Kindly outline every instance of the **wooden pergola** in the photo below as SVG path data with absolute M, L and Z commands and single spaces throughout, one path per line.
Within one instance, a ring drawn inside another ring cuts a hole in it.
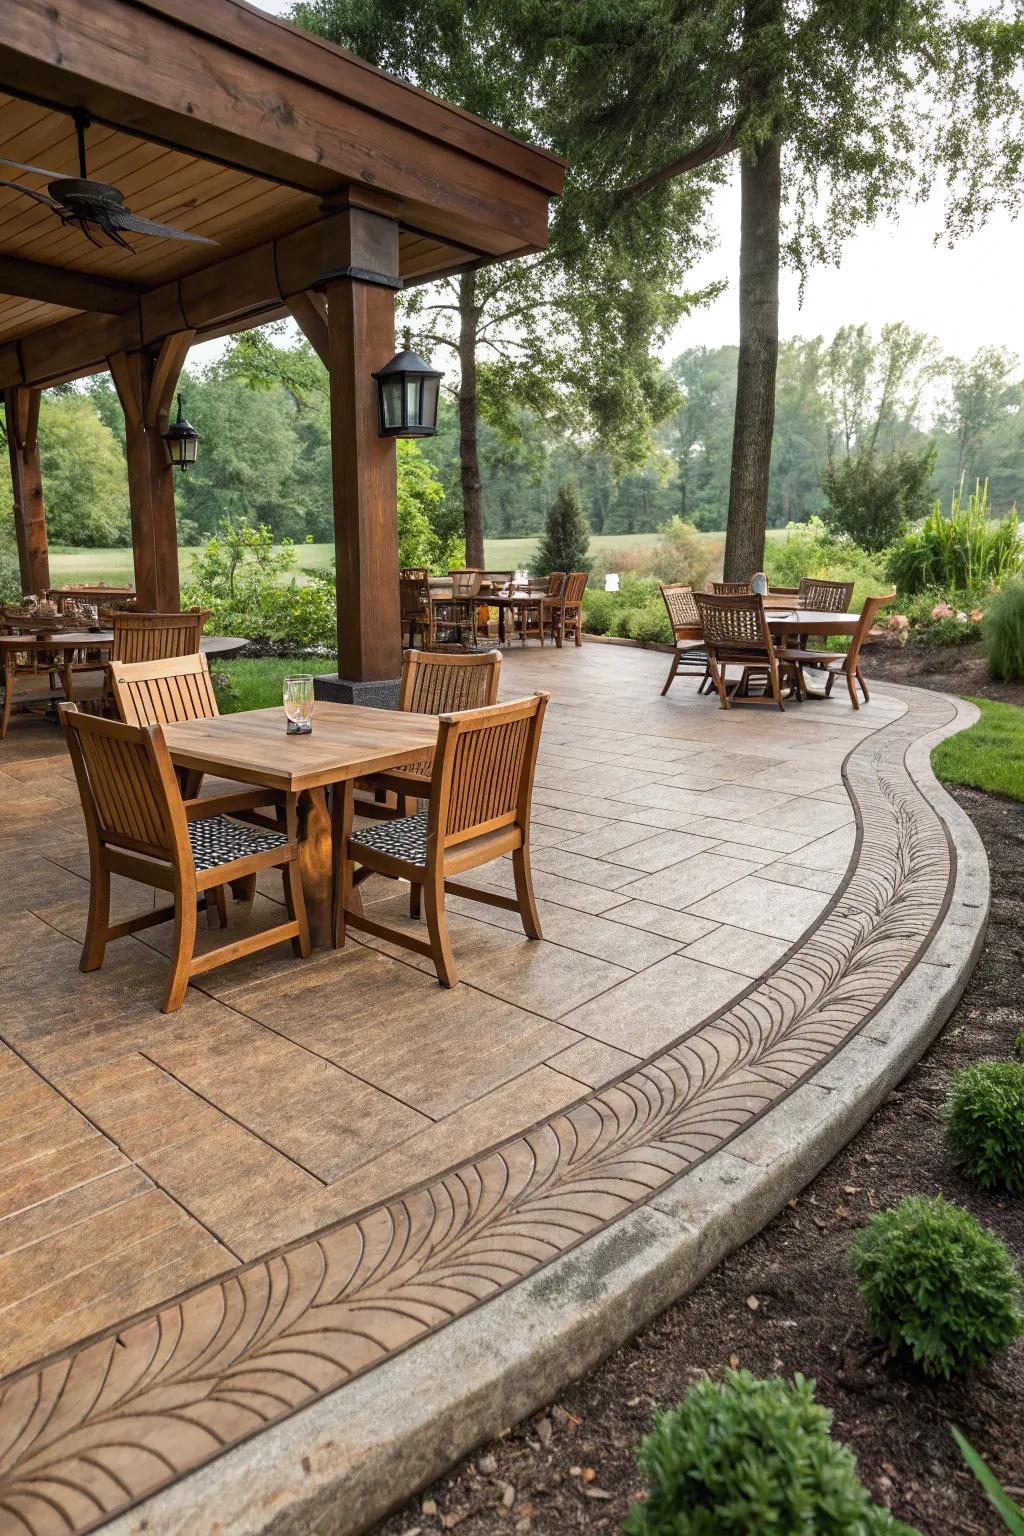
M 162 439 L 176 382 L 191 345 L 291 314 L 329 369 L 338 590 L 339 674 L 358 683 L 395 678 L 400 661 L 395 444 L 379 437 L 374 373 L 394 352 L 394 295 L 401 287 L 544 248 L 549 201 L 563 186 L 564 162 L 239 0 L 27 0 L 5 0 L 0 12 L 0 156 L 78 175 L 74 112 L 87 114 L 88 174 L 119 187 L 133 213 L 212 238 L 217 246 L 131 235 L 132 251 L 91 243 L 81 231 L 12 189 L 0 188 L 0 387 L 4 394 L 21 573 L 25 591 L 49 586 L 46 526 L 36 431 L 42 389 L 109 369 L 124 411 L 135 574 L 140 607 L 168 611 L 180 606 L 173 478 Z

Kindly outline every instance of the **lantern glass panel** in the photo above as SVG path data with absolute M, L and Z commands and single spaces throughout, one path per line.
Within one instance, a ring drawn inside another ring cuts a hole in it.
M 415 377 L 406 377 L 405 384 L 405 424 L 409 427 L 419 427 L 422 423 L 421 398 L 421 379 Z
M 422 384 L 420 425 L 431 431 L 436 430 L 437 420 L 440 378 L 424 378 Z
M 381 402 L 384 428 L 392 430 L 401 429 L 402 422 L 403 382 L 399 375 L 381 380 Z

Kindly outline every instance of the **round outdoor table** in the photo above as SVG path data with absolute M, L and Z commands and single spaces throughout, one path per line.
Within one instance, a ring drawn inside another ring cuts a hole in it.
M 766 611 L 766 620 L 773 633 L 784 639 L 793 635 L 811 635 L 821 637 L 836 635 L 853 636 L 862 617 L 859 613 L 834 612 L 794 609 L 784 612 Z

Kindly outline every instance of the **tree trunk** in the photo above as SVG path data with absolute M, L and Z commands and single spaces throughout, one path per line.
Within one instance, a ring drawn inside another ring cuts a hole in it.
M 740 332 L 736 405 L 724 574 L 727 581 L 746 581 L 763 566 L 775 402 L 776 373 L 779 347 L 779 294 L 781 186 L 781 145 L 776 138 L 761 145 L 755 159 L 743 158 L 741 166 L 741 238 L 739 292 Z
M 459 402 L 460 451 L 460 473 L 463 502 L 466 557 L 467 568 L 483 569 L 485 563 L 481 477 L 480 473 L 477 424 L 477 382 L 476 339 L 479 320 L 479 310 L 476 300 L 476 273 L 470 272 L 461 275 L 459 283 L 460 326 L 459 349 L 460 373 Z

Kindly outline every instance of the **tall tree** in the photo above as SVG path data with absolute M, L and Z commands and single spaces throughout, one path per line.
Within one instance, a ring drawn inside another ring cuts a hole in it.
M 564 150 L 601 167 L 605 197 L 595 196 L 594 220 L 603 224 L 686 177 L 706 196 L 729 158 L 740 158 L 741 248 L 738 292 L 740 341 L 725 570 L 728 577 L 746 577 L 762 563 L 775 401 L 780 261 L 786 260 L 805 274 L 814 262 L 837 259 L 845 238 L 859 226 L 928 193 L 937 173 L 948 179 L 947 235 L 974 225 L 997 205 L 1016 207 L 1023 156 L 1019 82 L 1024 33 L 1019 0 L 978 5 L 978 0 L 518 0 L 532 20 L 535 55 L 548 65 L 543 87 L 551 116 L 565 125 Z
M 640 201 L 608 227 L 583 216 L 592 205 L 591 163 L 578 156 L 554 215 L 549 249 L 535 257 L 492 266 L 407 294 L 402 304 L 416 342 L 450 355 L 460 432 L 460 479 L 468 564 L 482 566 L 484 526 L 480 446 L 481 420 L 514 437 L 524 407 L 561 429 L 596 433 L 620 468 L 644 462 L 654 426 L 671 412 L 678 398 L 656 355 L 658 347 L 697 298 L 682 290 L 686 267 L 705 238 L 695 217 L 695 190 L 682 183 L 654 205 Z M 535 23 L 530 6 L 476 0 L 297 0 L 291 19 L 371 61 L 532 141 L 560 147 L 561 125 L 546 109 L 540 76 L 547 68 L 544 58 L 528 63 Z M 576 38 L 571 6 L 562 21 L 566 37 Z M 585 79 L 567 90 L 587 91 Z

